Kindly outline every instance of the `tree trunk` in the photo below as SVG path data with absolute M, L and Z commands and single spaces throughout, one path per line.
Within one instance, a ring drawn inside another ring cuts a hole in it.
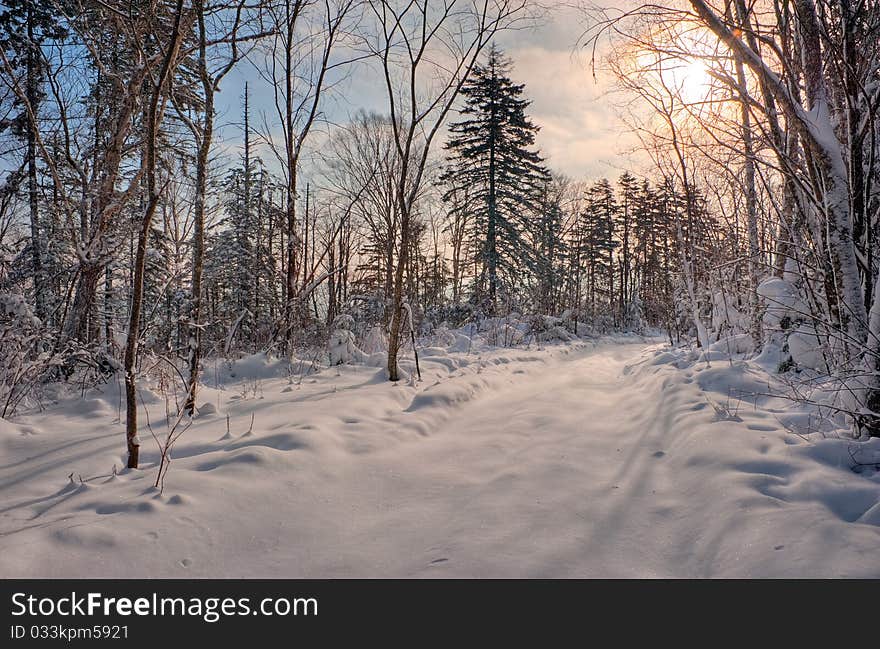
M 285 284 L 286 288 L 285 321 L 285 338 L 288 353 L 292 353 L 294 324 L 296 320 L 296 301 L 298 296 L 296 276 L 297 272 L 296 263 L 298 238 L 296 232 L 296 195 L 297 189 L 295 171 L 290 168 L 287 191 L 286 216 L 286 235 L 287 239 Z
M 96 299 L 98 284 L 103 271 L 103 265 L 85 262 L 81 262 L 72 305 L 66 327 L 66 332 L 68 336 L 82 342 L 88 342 L 93 339 L 93 328 L 90 318 L 93 305 Z
M 747 227 L 749 247 L 748 272 L 749 278 L 749 306 L 750 330 L 755 352 L 759 352 L 762 344 L 762 326 L 758 293 L 760 252 L 758 237 L 758 226 L 755 178 L 755 167 L 750 110 L 746 93 L 747 81 L 741 57 L 736 56 L 737 81 L 740 88 L 741 134 L 744 149 L 743 153 L 744 157 L 743 182 L 745 195 Z
M 180 26 L 183 10 L 183 0 L 178 0 L 175 13 L 175 22 L 158 80 L 153 86 L 148 115 L 145 159 L 148 201 L 139 233 L 133 275 L 130 314 L 124 357 L 126 404 L 126 438 L 128 454 L 127 468 L 138 468 L 140 443 L 138 435 L 135 368 L 140 330 L 141 311 L 143 298 L 146 254 L 151 223 L 160 198 L 156 180 L 157 136 L 160 119 L 160 100 L 170 76 L 172 65 L 176 58 L 180 43 Z
M 29 203 L 35 306 L 35 314 L 41 321 L 45 320 L 48 311 L 46 307 L 47 297 L 45 275 L 43 267 L 43 248 L 39 222 L 36 145 L 35 124 L 30 124 L 27 130 L 27 153 L 28 199 Z M 34 31 L 32 7 L 29 3 L 27 13 L 27 35 L 28 39 L 26 83 L 26 95 L 35 119 L 39 100 L 37 57 Z
M 403 290 L 404 278 L 408 257 L 410 221 L 409 214 L 405 212 L 401 218 L 401 246 L 397 266 L 395 270 L 391 320 L 388 347 L 388 361 L 387 368 L 389 380 L 394 381 L 399 381 L 398 353 L 401 345 L 401 330 L 403 314 Z
M 200 13 L 200 56 L 199 63 L 205 97 L 204 113 L 205 119 L 197 160 L 194 209 L 191 300 L 189 345 L 189 371 L 187 395 L 185 409 L 190 416 L 194 414 L 196 403 L 200 366 L 202 329 L 201 325 L 202 303 L 202 283 L 204 252 L 205 218 L 205 204 L 207 189 L 208 161 L 213 136 L 214 114 L 214 83 L 208 78 L 205 47 L 204 19 Z
M 865 398 L 865 405 L 870 412 L 862 421 L 858 422 L 861 431 L 873 437 L 880 437 L 880 291 L 875 290 L 869 316 L 869 337 L 865 360 L 867 379 L 867 386 Z M 880 286 L 880 270 L 875 280 L 875 286 Z

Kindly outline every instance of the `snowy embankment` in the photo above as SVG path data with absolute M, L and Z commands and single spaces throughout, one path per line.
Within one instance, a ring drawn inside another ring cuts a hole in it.
M 388 384 L 377 367 L 357 365 L 328 369 L 301 380 L 277 364 L 254 358 L 231 369 L 212 371 L 223 389 L 204 389 L 201 401 L 210 403 L 178 442 L 163 494 L 153 489 L 158 453 L 148 435 L 143 435 L 142 469 L 113 475 L 112 466 L 122 466 L 123 428 L 117 419 L 118 396 L 111 389 L 0 425 L 0 577 L 659 577 L 880 576 L 880 478 L 870 463 L 880 460 L 878 440 L 862 445 L 799 430 L 803 417 L 782 400 L 767 398 L 767 376 L 746 363 L 707 362 L 630 339 L 596 345 L 582 343 L 470 353 L 436 348 L 422 351 L 422 383 Z M 145 403 L 157 434 L 165 432 L 164 399 L 146 392 Z

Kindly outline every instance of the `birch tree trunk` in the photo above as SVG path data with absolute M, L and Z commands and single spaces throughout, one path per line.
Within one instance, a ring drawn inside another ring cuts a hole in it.
M 749 103 L 746 95 L 747 81 L 742 60 L 737 55 L 736 62 L 737 81 L 740 87 L 741 131 L 744 158 L 743 179 L 746 207 L 746 213 L 749 250 L 748 268 L 749 282 L 749 306 L 750 330 L 755 352 L 759 352 L 762 345 L 762 334 L 760 305 L 758 293 L 760 254 L 758 235 L 757 202 L 756 195 L 754 151 Z

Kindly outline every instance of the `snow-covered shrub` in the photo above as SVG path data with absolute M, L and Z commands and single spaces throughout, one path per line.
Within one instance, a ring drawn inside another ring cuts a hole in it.
M 576 335 L 565 327 L 563 319 L 556 317 L 545 315 L 536 315 L 525 318 L 529 325 L 529 335 L 539 342 L 564 341 L 569 341 L 577 339 Z
M 429 347 L 435 347 L 448 348 L 454 346 L 457 342 L 459 334 L 450 330 L 448 327 L 442 325 L 435 328 L 431 333 L 429 337 Z
M 80 364 L 95 370 L 98 376 L 108 374 L 117 369 L 112 360 L 90 353 L 71 344 L 58 351 L 54 350 L 55 339 L 34 314 L 23 296 L 13 293 L 0 294 L 0 417 L 10 417 L 20 406 L 37 404 L 41 398 L 41 387 L 46 381 L 70 378 Z
M 716 337 L 732 334 L 738 334 L 748 332 L 749 324 L 745 306 L 741 302 L 741 296 L 722 290 L 717 290 L 711 296 L 712 307 L 711 318 L 712 330 Z
M 810 310 L 794 283 L 783 279 L 772 277 L 760 283 L 757 290 L 763 306 L 762 323 L 767 339 L 764 347 L 780 349 L 777 371 L 781 373 L 801 367 L 826 371 L 827 367 L 822 351 L 823 343 L 810 320 Z
M 473 321 L 476 316 L 476 310 L 474 306 L 468 303 L 459 302 L 442 305 L 431 306 L 425 313 L 424 322 L 433 324 L 435 328 L 442 326 L 447 328 L 456 329 L 462 327 L 469 322 Z
M 390 306 L 381 294 L 352 295 L 345 306 L 344 313 L 352 319 L 345 329 L 353 333 L 356 341 L 360 341 L 360 347 L 370 354 L 379 352 L 387 349 L 386 333 L 390 315 Z M 336 329 L 335 324 L 331 324 L 329 331 L 332 336 Z
M 804 323 L 799 326 L 787 336 L 788 349 L 793 362 L 800 366 L 824 372 L 828 370 L 823 342 L 812 325 Z
M 374 354 L 386 352 L 388 346 L 387 337 L 382 326 L 378 325 L 372 325 L 363 337 L 362 348 L 368 354 Z
M 609 314 L 601 313 L 593 316 L 590 320 L 590 325 L 594 333 L 600 335 L 605 335 L 611 333 L 615 328 L 613 317 Z
M 328 345 L 331 366 L 340 365 L 354 361 L 361 362 L 365 360 L 367 355 L 357 347 L 355 335 L 353 331 L 355 324 L 354 318 L 347 314 L 341 314 L 334 319 Z
M 423 318 L 418 324 L 416 331 L 416 335 L 420 337 L 432 336 L 437 328 L 434 323 L 429 321 Z
M 11 415 L 45 373 L 47 364 L 50 360 L 50 355 L 43 351 L 42 323 L 34 315 L 27 303 L 20 294 L 0 294 L 0 416 L 5 417 Z
M 559 317 L 562 326 L 568 331 L 577 335 L 579 331 L 584 329 L 584 322 L 582 317 L 576 310 L 570 309 L 566 309 Z
M 750 334 L 742 333 L 725 336 L 710 345 L 709 351 L 716 353 L 721 354 L 721 358 L 728 358 L 732 356 L 752 353 L 754 350 L 754 342 Z
M 795 285 L 788 281 L 776 277 L 772 277 L 761 282 L 756 290 L 763 303 L 764 309 L 762 320 L 765 331 L 789 331 L 806 319 L 810 311 L 807 305 L 801 297 Z
M 483 337 L 487 345 L 497 347 L 510 347 L 518 345 L 524 341 L 530 325 L 522 320 L 520 314 L 512 313 L 505 317 L 486 318 L 481 321 L 477 331 L 483 332 Z
M 41 323 L 39 319 L 35 317 L 29 305 L 21 294 L 7 293 L 5 294 L 0 294 L 0 321 L 5 326 L 14 326 L 19 327 L 21 332 L 31 331 L 39 327 Z
M 0 294 L 0 417 L 9 417 L 22 407 L 34 407 L 43 400 L 46 385 L 53 382 L 75 382 L 81 390 L 104 382 L 120 368 L 119 362 L 100 349 L 84 346 L 73 340 L 59 341 L 52 330 L 45 326 L 35 315 L 22 295 L 15 293 Z

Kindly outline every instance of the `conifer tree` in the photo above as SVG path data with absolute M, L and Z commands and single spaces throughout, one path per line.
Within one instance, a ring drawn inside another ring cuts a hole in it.
M 513 83 L 509 75 L 511 64 L 498 47 L 492 45 L 485 64 L 475 66 L 471 78 L 461 89 L 465 100 L 461 113 L 464 120 L 450 124 L 451 136 L 445 147 L 447 151 L 447 167 L 442 178 L 448 188 L 443 198 L 448 201 L 458 192 L 469 191 L 471 198 L 469 207 L 474 213 L 475 236 L 479 243 L 479 258 L 482 266 L 476 288 L 478 297 L 487 299 L 490 311 L 496 311 L 499 285 L 512 279 L 525 262 L 529 267 L 533 267 L 523 235 L 530 214 L 540 213 L 543 187 L 548 177 L 542 158 L 534 148 L 535 136 L 539 128 L 530 121 L 525 112 L 530 102 L 522 98 L 524 86 Z
M 535 294 L 533 302 L 540 312 L 549 313 L 556 312 L 564 277 L 564 271 L 568 256 L 567 243 L 564 239 L 564 219 L 563 196 L 566 186 L 566 180 L 561 177 L 556 177 L 545 183 L 540 212 L 534 217 L 531 232 L 531 258 L 535 260 L 533 269 Z
M 632 213 L 638 189 L 638 184 L 636 178 L 628 172 L 624 172 L 618 180 L 618 185 L 620 197 L 620 207 L 618 215 L 618 229 L 620 236 L 619 272 L 620 276 L 619 285 L 619 307 L 621 315 L 624 319 L 628 311 L 628 306 L 634 294 L 632 283 L 631 244 L 632 226 L 633 222 Z
M 581 240 L 586 249 L 581 254 L 589 262 L 589 297 L 591 309 L 596 312 L 599 307 L 613 315 L 614 288 L 615 284 L 614 277 L 615 272 L 614 251 L 618 245 L 615 239 L 615 222 L 619 211 L 619 207 L 612 187 L 608 179 L 600 179 L 587 190 L 585 214 L 583 224 L 586 230 Z

